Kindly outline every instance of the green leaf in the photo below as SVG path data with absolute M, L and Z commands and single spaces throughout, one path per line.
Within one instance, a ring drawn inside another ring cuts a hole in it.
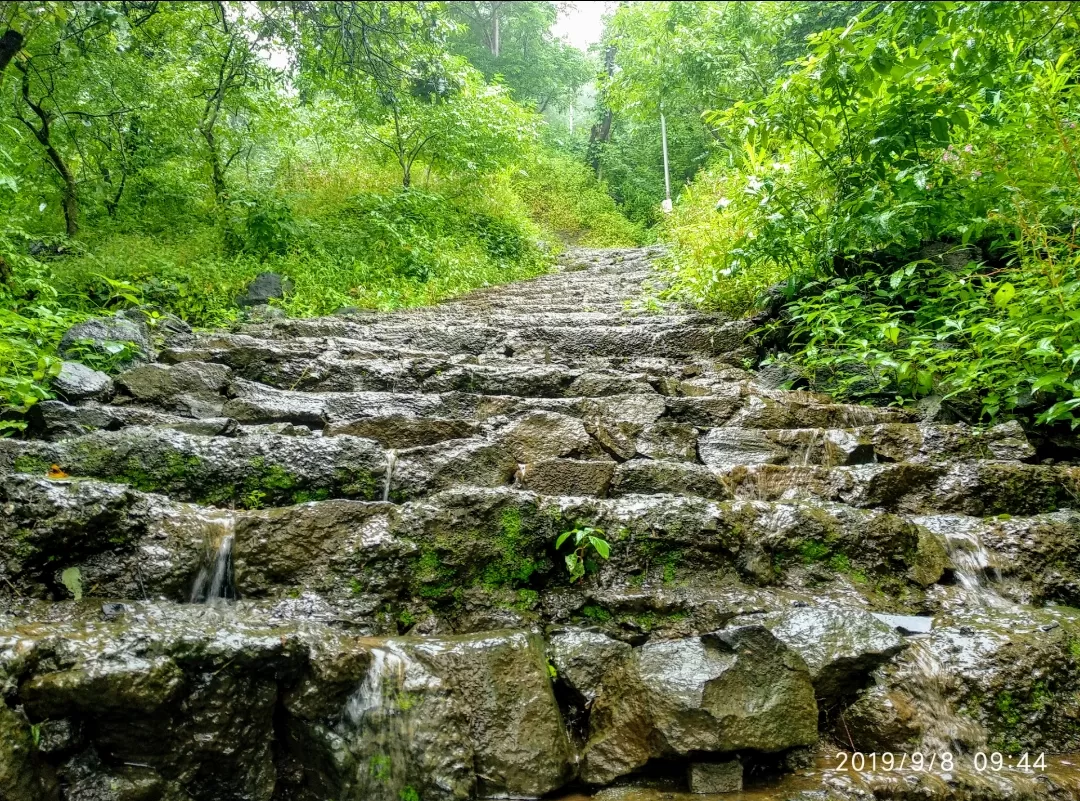
M 558 550 L 565 542 L 575 531 L 564 531 L 557 539 L 555 548 Z
M 79 601 L 82 599 L 83 591 L 81 579 L 81 571 L 79 567 L 71 567 L 64 570 L 61 575 L 61 581 L 72 595 L 75 601 Z
M 931 119 L 931 131 L 935 139 L 940 142 L 949 142 L 949 127 L 948 120 L 944 117 L 938 116 Z
M 999 307 L 1004 307 L 1008 305 L 1016 295 L 1015 287 L 1010 283 L 1006 282 L 1000 286 L 994 295 L 994 303 Z
M 590 536 L 589 540 L 599 556 L 604 559 L 609 559 L 610 553 L 610 548 L 608 543 L 604 540 L 598 537 Z

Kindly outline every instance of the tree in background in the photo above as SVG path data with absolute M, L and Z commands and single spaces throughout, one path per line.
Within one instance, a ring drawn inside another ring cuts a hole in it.
M 306 91 L 337 94 L 349 101 L 364 125 L 364 134 L 393 155 L 400 169 L 403 188 L 413 185 L 413 168 L 419 158 L 449 169 L 489 170 L 513 157 L 523 143 L 534 137 L 533 124 L 496 88 L 486 86 L 465 60 L 448 52 L 450 25 L 437 11 L 422 4 L 400 2 L 359 4 L 325 3 L 303 4 L 299 77 Z
M 548 2 L 501 2 L 497 0 L 457 0 L 448 4 L 451 18 L 458 23 L 450 38 L 450 48 L 465 58 L 482 73 L 487 81 L 504 83 L 518 103 L 531 104 L 541 113 L 550 108 L 564 109 L 574 98 L 579 90 L 592 76 L 592 68 L 586 55 L 573 46 L 552 36 L 551 31 L 563 4 Z
M 719 139 L 720 129 L 706 121 L 705 113 L 763 97 L 794 56 L 803 52 L 807 35 L 852 15 L 860 4 L 837 2 L 695 2 L 634 2 L 620 5 L 605 31 L 605 46 L 615 50 L 615 68 L 601 78 L 601 96 L 615 118 L 609 144 L 599 149 L 606 180 L 631 217 L 654 223 L 664 191 L 659 125 L 661 109 L 667 120 L 671 169 L 675 186 L 688 181 L 704 166 L 710 153 L 740 145 Z

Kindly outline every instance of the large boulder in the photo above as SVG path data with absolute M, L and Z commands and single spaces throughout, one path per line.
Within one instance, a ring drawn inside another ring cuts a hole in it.
M 76 439 L 53 443 L 0 443 L 0 471 L 9 466 L 20 472 L 39 472 L 20 469 L 26 465 L 55 465 L 71 476 L 101 478 L 126 483 L 145 492 L 162 492 L 178 498 L 208 504 L 249 506 L 278 505 L 334 496 L 374 499 L 381 495 L 387 457 L 375 442 L 355 437 L 305 438 L 276 434 L 258 434 L 234 438 L 201 436 L 167 428 L 132 426 L 116 431 L 96 431 Z
M 777 638 L 799 653 L 807 664 L 819 702 L 831 703 L 855 692 L 867 681 L 871 672 L 905 648 L 905 641 L 896 631 L 867 612 L 856 609 L 797 607 L 768 618 L 764 624 Z
M 197 608 L 143 606 L 113 622 L 102 622 L 84 614 L 79 619 L 15 629 L 0 625 L 0 674 L 13 689 L 8 700 L 22 705 L 30 721 L 45 730 L 67 727 L 84 733 L 45 757 L 64 783 L 98 783 L 111 772 L 102 765 L 135 765 L 147 771 L 138 783 L 161 788 L 175 781 L 194 799 L 233 798 L 268 801 L 275 791 L 274 724 L 280 685 L 294 680 L 303 660 L 303 649 L 294 631 L 285 626 L 271 632 L 240 620 L 208 617 Z M 139 797 L 77 795 L 64 797 Z M 92 781 L 86 772 L 93 771 L 99 778 Z M 0 720 L 11 715 L 0 711 Z
M 523 631 L 462 636 L 439 641 L 421 640 L 411 646 L 411 652 L 454 685 L 464 701 L 474 748 L 478 788 L 482 796 L 538 797 L 556 790 L 572 777 L 574 756 L 554 695 L 548 670 L 543 639 Z
M 117 378 L 116 384 L 125 395 L 141 403 L 157 406 L 189 417 L 219 417 L 226 401 L 225 392 L 231 372 L 227 366 L 198 362 L 186 362 L 176 365 L 152 364 L 140 366 L 126 371 Z
M 107 400 L 113 394 L 113 381 L 108 375 L 88 367 L 78 362 L 64 361 L 58 374 L 52 381 L 51 388 L 64 399 L 71 402 L 90 400 Z
M 910 647 L 875 672 L 873 686 L 843 714 L 846 728 L 837 732 L 846 742 L 851 741 L 859 751 L 901 751 L 915 745 L 922 750 L 980 749 L 1016 753 L 1023 751 L 1071 752 L 1080 747 L 1080 668 L 1076 656 L 1076 644 L 1080 639 L 1080 619 L 1068 608 L 1038 609 L 1011 604 L 991 597 L 986 601 L 994 605 L 991 612 L 968 598 L 965 605 L 952 605 L 949 611 L 937 617 L 933 630 L 912 643 Z
M 630 645 L 597 632 L 577 629 L 569 629 L 553 634 L 549 640 L 549 652 L 551 664 L 555 668 L 557 679 L 574 692 L 586 703 L 591 703 L 599 693 L 604 677 L 631 657 L 632 649 Z
M 522 463 L 538 461 L 542 459 L 575 455 L 589 450 L 592 441 L 580 420 L 551 412 L 537 411 L 527 414 L 510 425 L 502 434 L 502 440 L 518 462 Z
M 77 324 L 66 331 L 61 339 L 58 349 L 60 355 L 66 358 L 78 360 L 81 353 L 87 350 L 105 357 L 117 359 L 118 365 L 151 361 L 154 352 L 148 327 L 144 323 L 119 315 L 109 317 L 93 318 Z
M 301 683 L 286 694 L 285 707 L 289 714 L 286 739 L 291 775 L 311 795 L 300 793 L 300 797 L 356 799 L 367 801 L 401 801 L 410 791 L 426 801 L 466 801 L 474 796 L 476 782 L 474 749 L 467 717 L 467 703 L 450 682 L 412 654 L 408 641 L 376 640 L 323 636 L 312 643 L 311 667 Z
M 288 278 L 275 273 L 264 272 L 257 275 L 247 287 L 243 295 L 237 298 L 237 304 L 242 307 L 251 307 L 269 304 L 271 300 L 281 300 L 287 297 L 293 290 L 293 282 Z
M 649 705 L 661 753 L 685 755 L 695 751 L 723 752 L 750 749 L 772 752 L 817 742 L 817 711 L 809 671 L 801 657 L 760 626 L 746 626 L 722 630 L 714 635 L 671 642 L 649 642 L 638 653 L 638 672 L 649 696 Z
M 759 625 L 724 628 L 715 634 L 680 640 L 649 642 L 635 650 L 633 659 L 617 663 L 602 679 L 591 713 L 588 739 L 583 751 L 582 779 L 603 784 L 641 767 L 652 757 L 684 757 L 702 752 L 721 753 L 751 749 L 770 753 L 817 742 L 817 708 L 809 670 L 800 656 Z

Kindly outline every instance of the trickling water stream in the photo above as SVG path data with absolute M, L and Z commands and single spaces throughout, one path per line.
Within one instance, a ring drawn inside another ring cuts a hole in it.
M 949 700 L 950 685 L 953 680 L 948 670 L 931 648 L 928 640 L 916 640 L 912 643 L 910 657 L 911 673 L 906 685 L 916 708 L 918 718 L 923 724 L 922 740 L 919 748 L 925 753 L 962 753 L 986 745 L 986 732 L 980 724 L 971 718 L 955 712 Z
M 224 513 L 220 516 L 204 518 L 208 559 L 200 569 L 193 584 L 189 602 L 210 604 L 236 598 L 233 564 L 233 551 L 235 536 L 235 522 L 231 513 Z
M 981 539 L 977 522 L 966 518 L 939 516 L 926 518 L 914 518 L 913 522 L 923 525 L 944 539 L 953 568 L 953 575 L 964 596 L 964 600 L 975 606 L 990 608 L 1002 608 L 1012 605 L 995 590 L 994 583 L 1000 583 L 1001 575 L 994 562 L 993 556 Z
M 412 736 L 409 699 L 405 691 L 406 672 L 410 662 L 404 654 L 384 648 L 373 648 L 371 654 L 372 660 L 360 685 L 347 702 L 341 726 L 343 739 L 355 762 L 340 796 L 343 801 L 398 801 L 407 797 L 409 753 Z
M 386 453 L 386 463 L 385 478 L 382 499 L 383 502 L 389 502 L 393 476 L 397 460 L 397 455 L 395 449 L 388 449 Z

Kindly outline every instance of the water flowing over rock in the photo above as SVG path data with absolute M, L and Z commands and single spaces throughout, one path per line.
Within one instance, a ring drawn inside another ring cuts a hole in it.
M 781 390 L 749 371 L 755 324 L 661 303 L 636 312 L 652 251 L 569 251 L 553 276 L 474 292 L 431 308 L 303 320 L 254 314 L 234 331 L 197 333 L 169 322 L 144 339 L 138 314 L 101 319 L 65 338 L 73 352 L 131 338 L 133 363 L 108 389 L 79 389 L 33 407 L 28 437 L 0 440 L 0 799 L 17 801 L 469 801 L 475 798 L 549 798 L 582 790 L 604 799 L 671 800 L 743 785 L 761 801 L 903 799 L 1066 799 L 1080 794 L 1067 752 L 1080 751 L 1080 536 L 1080 468 L 1055 454 L 1051 464 L 1014 422 L 989 428 L 920 419 L 906 410 L 846 405 L 814 392 Z M 956 753 L 954 772 L 889 774 L 838 768 L 837 753 L 932 751 Z M 972 760 L 978 751 L 1048 753 L 1046 774 L 979 773 Z M 586 528 L 608 548 L 584 551 L 585 575 L 572 581 L 559 535 Z

